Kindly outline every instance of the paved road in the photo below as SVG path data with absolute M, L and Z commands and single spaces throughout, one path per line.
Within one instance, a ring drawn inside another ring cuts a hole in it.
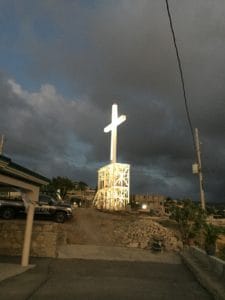
M 43 300 L 47 299 L 60 300 L 74 299 L 83 300 L 96 299 L 101 300 L 105 299 L 110 300 L 123 300 L 127 299 L 131 300 L 154 299 L 190 299 L 212 299 L 208 293 L 198 284 L 191 273 L 181 264 L 172 264 L 148 262 L 103 261 L 97 260 L 65 259 L 39 259 L 32 259 L 31 264 L 37 264 L 35 268 L 31 269 L 24 273 L 9 279 L 4 280 L 0 284 L 0 300 Z

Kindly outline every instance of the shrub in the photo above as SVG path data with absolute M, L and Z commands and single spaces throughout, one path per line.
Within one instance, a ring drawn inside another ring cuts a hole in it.
M 201 230 L 204 226 L 206 222 L 206 213 L 197 205 L 190 200 L 185 200 L 184 202 L 179 205 L 172 205 L 170 209 L 170 214 L 171 212 L 170 218 L 175 220 L 178 223 L 184 244 L 190 244 L 191 239 L 195 238 L 200 232 Z

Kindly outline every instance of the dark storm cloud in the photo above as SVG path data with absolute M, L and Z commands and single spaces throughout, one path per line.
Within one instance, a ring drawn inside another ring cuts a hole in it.
M 44 85 L 40 92 L 16 95 L 9 102 L 22 97 L 23 101 L 18 100 L 23 109 L 15 108 L 20 111 L 18 123 L 25 119 L 30 125 L 25 128 L 22 135 L 26 142 L 30 141 L 30 132 L 33 132 L 32 143 L 41 152 L 36 154 L 36 161 L 47 146 L 49 156 L 58 158 L 54 161 L 50 159 L 49 166 L 57 165 L 55 171 L 71 169 L 64 166 L 59 157 L 65 162 L 73 156 L 80 155 L 79 159 L 87 164 L 103 163 L 108 160 L 109 136 L 103 134 L 103 127 L 110 122 L 111 104 L 116 101 L 119 105 L 119 112 L 127 115 L 127 120 L 119 129 L 119 156 L 122 161 L 131 163 L 133 170 L 132 187 L 133 191 L 161 193 L 173 196 L 192 196 L 197 198 L 198 190 L 198 179 L 191 174 L 191 165 L 195 158 L 190 131 L 186 116 L 176 58 L 164 1 L 133 1 L 129 0 L 113 1 L 37 1 L 34 7 L 26 5 L 24 1 L 14 7 L 20 21 L 20 36 L 19 49 L 34 61 L 25 67 L 34 80 L 42 77 L 44 84 L 48 83 L 48 78 L 57 78 L 58 82 L 65 81 L 76 96 L 76 100 L 60 95 L 52 86 Z M 225 149 L 224 133 L 225 129 L 225 35 L 225 6 L 223 1 L 175 1 L 169 1 L 182 63 L 193 125 L 199 127 L 203 154 L 203 164 L 205 171 L 207 196 L 211 199 L 224 199 Z M 45 99 L 41 112 L 37 112 L 38 95 Z M 34 153 L 27 153 L 21 145 L 18 154 L 34 158 Z M 83 172 L 93 182 L 94 167 Z M 8 120 L 12 119 L 12 113 L 5 116 Z M 28 100 L 30 96 L 34 100 L 31 106 Z M 71 135 L 76 142 L 71 146 Z M 11 89 L 6 89 L 5 93 L 11 93 Z
M 80 139 L 79 136 L 85 135 L 84 132 L 85 125 L 88 119 L 92 122 L 92 126 L 98 126 L 99 112 L 87 102 L 81 102 L 73 100 L 68 101 L 58 94 L 53 86 L 49 85 L 43 85 L 39 91 L 34 93 L 30 93 L 24 90 L 12 80 L 7 78 L 2 75 L 0 79 L 0 104 L 1 108 L 0 113 L 0 125 L 1 131 L 6 135 L 5 152 L 13 157 L 40 172 L 44 170 L 48 176 L 56 175 L 57 171 L 61 174 L 66 174 L 66 172 L 73 177 L 84 173 L 86 161 L 86 156 L 92 148 L 91 144 L 86 142 L 86 138 Z M 98 131 L 95 136 L 98 137 Z

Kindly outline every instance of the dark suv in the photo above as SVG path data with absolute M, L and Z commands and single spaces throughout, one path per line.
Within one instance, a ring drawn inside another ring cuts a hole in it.
M 65 204 L 55 200 L 55 199 L 50 196 L 46 195 L 40 195 L 39 200 L 35 206 L 35 217 L 39 217 L 50 218 L 54 220 L 55 222 L 59 223 L 63 223 L 66 221 L 65 220 L 69 219 L 73 216 L 72 211 L 71 205 Z M 26 214 L 26 210 L 24 202 L 21 200 L 15 200 L 4 199 L 0 200 L 0 216 L 4 219 L 12 219 L 17 215 L 24 215 Z

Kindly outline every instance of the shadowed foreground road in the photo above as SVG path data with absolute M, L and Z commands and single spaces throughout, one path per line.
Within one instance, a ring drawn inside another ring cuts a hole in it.
M 36 267 L 24 273 L 9 279 L 4 280 L 0 284 L 0 300 L 41 300 L 50 299 L 55 300 L 74 299 L 83 300 L 94 299 L 98 300 L 127 299 L 131 300 L 154 299 L 199 299 L 212 299 L 208 293 L 201 287 L 190 272 L 181 264 L 171 264 L 147 262 L 104 261 L 96 260 L 66 259 L 42 259 L 32 259 L 31 263 L 36 264 Z

